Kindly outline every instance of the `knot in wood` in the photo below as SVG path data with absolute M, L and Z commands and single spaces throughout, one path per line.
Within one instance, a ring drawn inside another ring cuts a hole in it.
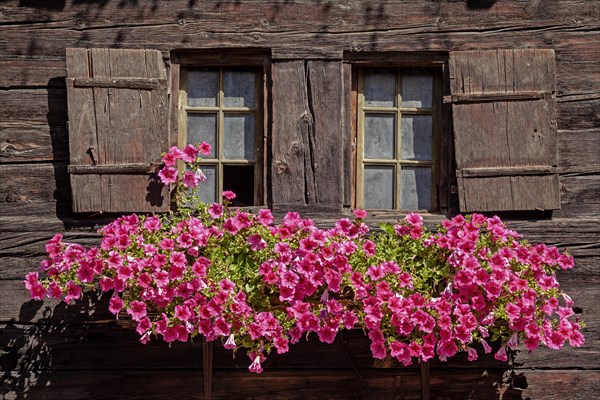
M 293 142 L 290 147 L 290 153 L 297 156 L 301 154 L 301 146 L 299 142 Z
M 186 20 L 183 18 L 179 19 L 178 19 L 177 23 L 181 26 L 185 25 L 186 24 Z
M 282 174 L 288 171 L 289 170 L 288 166 L 286 162 L 282 160 L 277 160 L 276 163 L 276 171 L 278 174 Z
M 26 201 L 26 198 L 13 191 L 11 191 L 6 194 L 5 201 L 8 203 L 17 202 L 21 202 Z

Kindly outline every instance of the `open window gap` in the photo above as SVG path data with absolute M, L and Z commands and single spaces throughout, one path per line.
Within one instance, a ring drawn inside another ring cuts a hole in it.
M 250 206 L 254 205 L 254 165 L 223 165 L 223 189 L 226 190 L 232 191 L 236 194 L 236 198 L 232 202 L 232 206 Z

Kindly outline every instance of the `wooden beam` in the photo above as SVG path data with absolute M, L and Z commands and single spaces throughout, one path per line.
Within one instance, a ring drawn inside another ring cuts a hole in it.
M 203 359 L 203 368 L 204 396 L 204 400 L 212 400 L 213 360 L 213 342 L 207 342 L 205 338 L 202 339 Z
M 554 92 L 540 91 L 519 91 L 521 92 L 510 93 L 502 92 L 480 93 L 475 93 L 455 94 L 443 97 L 443 102 L 446 103 L 460 104 L 467 103 L 492 102 L 497 101 L 522 101 L 529 100 L 548 99 L 554 96 Z
M 421 386 L 421 390 L 422 400 L 430 400 L 430 362 L 420 362 L 420 370 Z
M 505 167 L 481 167 L 464 168 L 457 170 L 457 175 L 464 177 L 484 177 L 503 176 L 526 175 L 549 175 L 558 173 L 557 167 L 549 166 L 507 166 Z
M 130 163 L 126 164 L 115 164 L 93 165 L 69 165 L 67 169 L 69 174 L 133 174 L 137 173 L 142 174 L 146 174 L 155 173 L 159 165 L 160 164 L 148 163 Z
M 66 78 L 67 85 L 72 85 L 73 87 L 90 88 L 111 88 L 134 89 L 148 90 L 165 89 L 167 85 L 166 79 L 148 78 Z

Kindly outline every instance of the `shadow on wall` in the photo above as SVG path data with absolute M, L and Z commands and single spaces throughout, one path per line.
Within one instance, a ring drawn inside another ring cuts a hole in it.
M 50 134 L 53 158 L 54 179 L 56 183 L 56 189 L 53 196 L 56 202 L 56 216 L 62 220 L 70 214 L 71 204 L 71 192 L 69 176 L 66 170 L 66 164 L 62 162 L 58 162 L 55 160 L 68 160 L 69 156 L 68 131 L 67 125 L 68 115 L 68 109 L 65 82 L 65 77 L 54 77 L 49 80 L 47 88 L 48 96 L 48 112 L 47 119 L 50 130 Z
M 82 366 L 79 357 L 86 354 L 79 354 L 82 347 L 78 345 L 84 334 L 88 339 L 93 338 L 90 334 L 95 325 L 111 318 L 111 314 L 101 315 L 96 310 L 107 310 L 108 296 L 100 297 L 95 293 L 87 292 L 82 299 L 71 305 L 53 302 L 54 308 L 46 302 L 31 300 L 22 304 L 17 321 L 13 319 L 0 329 L 0 364 L 2 371 L 0 378 L 0 399 L 28 399 L 48 396 L 48 387 L 52 387 L 53 375 L 59 370 Z M 94 320 L 94 324 L 85 325 L 84 321 Z M 88 345 L 94 346 L 93 340 Z
M 467 8 L 472 9 L 487 9 L 492 7 L 496 2 L 496 0 L 466 0 L 466 4 Z
M 116 323 L 107 310 L 109 295 L 100 296 L 87 292 L 83 299 L 72 304 L 29 301 L 22 304 L 17 320 L 13 320 L 0 329 L 0 398 L 8 400 L 55 399 L 98 399 L 180 398 L 202 397 L 202 357 L 200 340 L 193 343 L 175 343 L 171 346 L 157 339 L 145 345 L 139 344 L 137 333 Z M 339 334 L 333 345 L 327 345 L 314 340 L 300 342 L 283 355 L 272 355 L 265 365 L 265 373 L 258 375 L 247 372 L 248 358 L 240 353 L 233 361 L 231 351 L 224 350 L 220 344 L 215 345 L 215 369 L 213 389 L 216 398 L 275 398 L 268 395 L 278 388 L 286 394 L 285 398 L 297 400 L 316 399 L 323 393 L 332 395 L 337 399 L 363 399 L 420 398 L 419 383 L 406 381 L 418 375 L 418 366 L 414 365 L 411 372 L 398 368 L 394 360 L 372 360 L 368 340 L 357 330 Z M 527 387 L 525 375 L 511 370 L 488 355 L 471 364 L 462 355 L 445 363 L 433 362 L 431 372 L 431 399 L 523 399 L 521 391 Z M 311 373 L 318 374 L 325 372 L 325 376 L 311 379 Z M 228 386 L 235 380 L 234 387 Z

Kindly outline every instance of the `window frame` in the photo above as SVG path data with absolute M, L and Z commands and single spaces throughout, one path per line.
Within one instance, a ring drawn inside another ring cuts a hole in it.
M 186 49 L 171 51 L 171 77 L 172 87 L 177 90 L 172 96 L 171 130 L 174 134 L 170 141 L 172 145 L 185 146 L 187 139 L 187 113 L 190 108 L 193 113 L 208 113 L 217 115 L 217 140 L 216 159 L 203 159 L 202 164 L 217 165 L 217 173 L 221 178 L 216 180 L 216 188 L 215 201 L 220 203 L 224 200 L 220 194 L 223 190 L 223 166 L 236 165 L 254 165 L 254 183 L 253 204 L 244 208 L 263 207 L 267 204 L 266 192 L 267 182 L 267 171 L 266 160 L 268 129 L 268 115 L 269 93 L 267 89 L 270 73 L 270 52 L 265 49 L 229 49 L 225 50 L 211 49 L 190 50 Z M 227 160 L 222 157 L 223 122 L 225 114 L 250 113 L 254 115 L 255 130 L 254 135 L 255 161 L 237 160 Z M 223 112 L 223 70 L 230 68 L 232 69 L 241 68 L 256 69 L 255 94 L 255 104 L 254 108 L 240 107 L 226 107 Z M 216 107 L 187 107 L 187 72 L 195 69 L 215 69 L 219 71 L 218 103 Z
M 440 191 L 443 139 L 443 86 L 444 62 L 440 60 L 421 61 L 418 55 L 410 62 L 410 54 L 393 55 L 389 57 L 383 57 L 380 53 L 378 61 L 376 54 L 354 63 L 352 73 L 353 119 L 354 152 L 353 175 L 353 205 L 357 208 L 364 208 L 364 165 L 382 166 L 387 165 L 394 166 L 394 209 L 372 209 L 372 211 L 394 213 L 410 211 L 417 211 L 423 213 L 438 213 L 442 211 L 440 205 Z M 400 156 L 402 132 L 401 119 L 403 114 L 410 115 L 432 115 L 432 161 L 416 160 L 402 160 Z M 364 121 L 365 113 L 395 114 L 396 120 L 394 129 L 395 149 L 395 157 L 391 159 L 369 159 L 364 157 Z M 427 210 L 422 209 L 410 210 L 401 208 L 401 169 L 407 166 L 429 166 L 432 172 L 431 197 L 431 209 Z M 428 109 L 403 107 L 401 101 L 401 81 L 404 70 L 432 70 L 433 80 L 432 107 Z M 394 107 L 365 107 L 364 94 L 364 81 L 365 71 L 378 68 L 386 68 L 394 71 L 396 87 Z M 380 62 L 385 58 L 390 58 L 390 62 Z

